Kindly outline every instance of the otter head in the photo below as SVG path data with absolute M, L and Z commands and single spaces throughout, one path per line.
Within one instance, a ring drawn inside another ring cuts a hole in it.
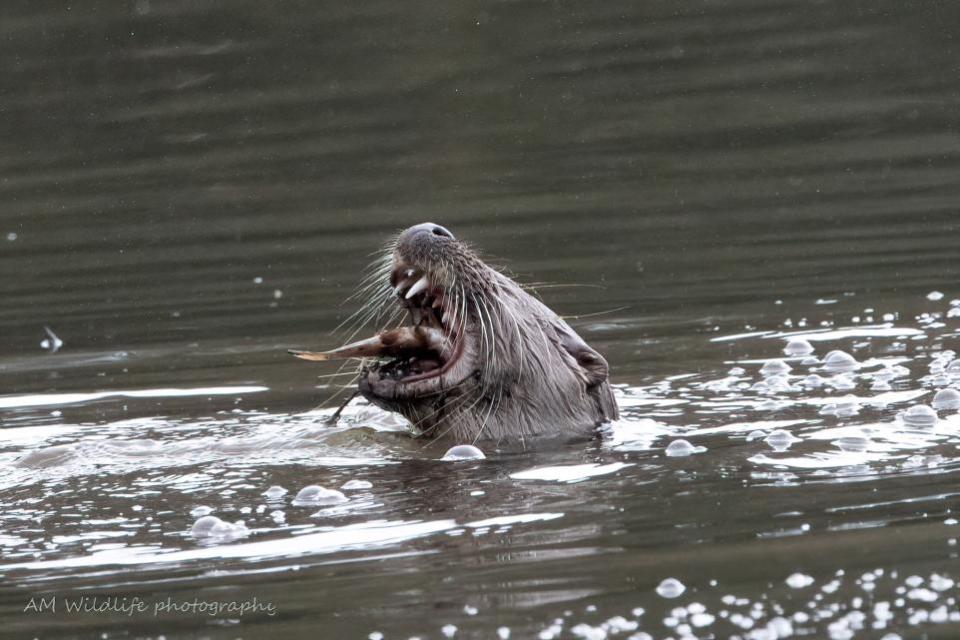
M 391 242 L 364 296 L 380 286 L 374 296 L 389 309 L 404 311 L 406 323 L 370 338 L 323 354 L 296 352 L 303 359 L 329 359 L 345 357 L 379 358 L 364 363 L 359 376 L 359 390 L 371 403 L 401 414 L 427 436 L 450 436 L 458 441 L 519 440 L 539 435 L 585 433 L 600 423 L 617 418 L 617 408 L 608 381 L 608 364 L 602 356 L 586 344 L 561 318 L 509 278 L 488 265 L 440 224 L 424 223 L 405 230 Z

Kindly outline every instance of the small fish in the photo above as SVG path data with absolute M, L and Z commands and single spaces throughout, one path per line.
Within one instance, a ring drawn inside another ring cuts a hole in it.
M 44 326 L 44 329 L 48 337 L 41 341 L 40 347 L 47 350 L 52 354 L 57 352 L 62 347 L 64 343 L 48 326 Z

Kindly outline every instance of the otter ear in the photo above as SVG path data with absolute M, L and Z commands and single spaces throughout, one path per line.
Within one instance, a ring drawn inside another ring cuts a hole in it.
M 574 358 L 583 369 L 588 382 L 588 388 L 595 386 L 607 380 L 608 376 L 608 364 L 602 356 L 583 341 L 573 330 L 566 326 L 561 326 L 558 330 L 562 347 Z

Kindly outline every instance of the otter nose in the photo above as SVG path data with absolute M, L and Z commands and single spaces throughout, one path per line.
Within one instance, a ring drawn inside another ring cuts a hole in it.
M 412 236 L 422 232 L 444 237 L 451 239 L 455 239 L 453 234 L 449 230 L 442 226 L 434 223 L 427 222 L 410 227 L 406 232 L 407 235 Z

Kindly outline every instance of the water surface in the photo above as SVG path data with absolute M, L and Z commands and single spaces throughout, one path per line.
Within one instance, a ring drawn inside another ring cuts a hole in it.
M 954 9 L 941 3 L 665 2 L 316 5 L 139 1 L 127 3 L 14 3 L 0 11 L 0 501 L 0 616 L 14 637 L 170 637 L 493 638 L 875 638 L 954 637 L 959 627 L 957 548 L 958 405 L 937 391 L 960 386 L 957 244 L 960 150 Z M 609 359 L 623 416 L 599 440 L 523 452 L 487 450 L 485 461 L 442 462 L 442 449 L 405 436 L 402 422 L 361 402 L 351 403 L 337 427 L 325 424 L 350 378 L 288 358 L 286 348 L 334 346 L 360 273 L 390 232 L 427 220 L 443 223 L 528 284 Z M 312 484 L 344 493 L 336 504 L 297 502 L 296 493 Z M 211 537 L 193 528 L 208 513 L 227 523 Z M 56 613 L 29 609 L 40 597 L 57 599 Z M 94 598 L 109 611 L 67 611 Z M 809 343 L 810 354 L 784 353 L 800 339 Z M 63 344 L 54 354 L 47 326 Z

